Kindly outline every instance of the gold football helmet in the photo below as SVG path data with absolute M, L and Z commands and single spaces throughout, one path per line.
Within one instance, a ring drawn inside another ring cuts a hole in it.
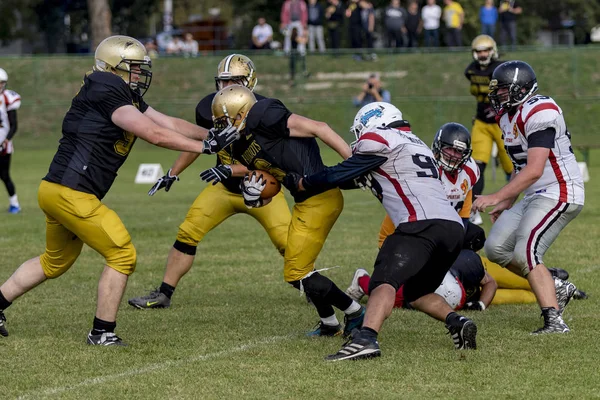
M 481 66 L 485 66 L 489 65 L 492 60 L 496 60 L 498 57 L 498 52 L 496 43 L 493 38 L 487 35 L 482 34 L 474 38 L 471 45 L 472 49 L 472 53 L 474 60 L 478 62 Z M 488 56 L 480 58 L 477 53 L 479 51 L 488 51 Z
M 214 128 L 222 129 L 230 125 L 236 126 L 241 133 L 245 127 L 248 114 L 250 110 L 257 101 L 251 90 L 244 86 L 240 85 L 232 85 L 224 88 L 215 94 L 212 103 L 212 115 Z
M 257 83 L 256 70 L 253 62 L 246 56 L 239 54 L 231 54 L 226 57 L 219 63 L 215 80 L 217 92 L 223 88 L 223 81 L 234 81 L 234 83 L 242 85 L 253 91 Z
M 110 72 L 119 76 L 134 90 L 139 90 L 141 95 L 145 94 L 149 87 L 152 79 L 151 65 L 151 61 L 143 44 L 134 38 L 126 36 L 116 35 L 104 39 L 98 46 L 95 53 L 95 64 L 93 69 L 96 71 Z

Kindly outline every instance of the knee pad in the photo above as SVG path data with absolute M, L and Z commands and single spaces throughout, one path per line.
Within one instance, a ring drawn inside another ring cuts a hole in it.
M 300 280 L 289 282 L 291 285 L 300 290 L 303 290 L 309 298 L 324 298 L 328 294 L 332 287 L 333 283 L 332 281 L 316 272 L 311 274 L 307 277 Z
M 184 254 L 189 255 L 195 256 L 197 251 L 197 247 L 193 245 L 188 244 L 181 242 L 177 239 L 173 245 L 173 249 L 174 248 Z
M 514 266 L 519 268 L 523 277 L 527 277 L 530 271 L 529 265 L 527 261 L 527 256 L 524 251 L 521 251 L 517 249 L 515 249 L 515 251 L 512 255 L 512 259 L 510 263 Z M 536 266 L 532 266 L 532 268 L 534 267 Z
M 369 282 L 369 293 L 371 293 L 379 286 L 383 284 L 388 284 L 395 288 L 396 293 L 401 285 L 388 274 L 383 270 L 382 273 L 378 274 L 374 272 Z
M 107 265 L 117 271 L 126 275 L 131 275 L 135 271 L 137 259 L 137 253 L 135 248 L 130 241 L 126 246 L 122 247 L 119 251 L 111 255 L 111 257 L 106 259 Z
M 463 248 L 471 250 L 475 252 L 479 251 L 483 248 L 486 240 L 485 231 L 480 227 L 468 221 L 467 228 L 465 234 Z
M 197 228 L 190 222 L 186 219 L 179 227 L 178 233 L 175 241 L 194 247 L 196 247 L 203 237 L 204 235 L 199 232 Z
M 492 236 L 486 240 L 484 246 L 484 250 L 486 255 L 489 260 L 500 265 L 500 266 L 505 267 L 512 261 L 513 257 L 513 253 L 508 251 L 503 250 L 502 243 L 496 242 Z
M 67 271 L 74 263 L 79 253 L 73 257 L 63 258 L 57 259 L 53 259 L 45 252 L 40 258 L 40 263 L 46 278 L 51 279 L 57 278 Z

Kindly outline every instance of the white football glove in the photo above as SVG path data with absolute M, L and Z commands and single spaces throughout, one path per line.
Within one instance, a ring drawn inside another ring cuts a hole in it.
M 261 194 L 266 185 L 266 181 L 263 179 L 263 175 L 257 175 L 256 171 L 252 171 L 252 173 L 246 175 L 241 183 L 242 196 L 243 195 L 245 205 L 249 208 L 253 208 L 262 206 L 262 200 L 260 197 Z

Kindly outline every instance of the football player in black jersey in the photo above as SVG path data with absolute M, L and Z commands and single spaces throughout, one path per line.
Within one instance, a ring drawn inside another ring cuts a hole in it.
M 0 288 L 0 334 L 7 336 L 4 311 L 17 298 L 46 280 L 60 276 L 70 268 L 78 257 L 85 243 L 107 259 L 98 286 L 98 303 L 92 329 L 87 338 L 87 343 L 93 345 L 124 345 L 114 332 L 118 307 L 129 276 L 136 267 L 136 252 L 128 232 L 117 214 L 101 202 L 113 183 L 119 169 L 126 159 L 137 137 L 163 148 L 200 153 L 215 153 L 235 139 L 237 134 L 234 128 L 215 133 L 180 119 L 167 116 L 149 107 L 142 98 L 151 83 L 151 62 L 143 45 L 135 39 L 125 36 L 112 36 L 100 43 L 96 50 L 94 70 L 87 74 L 63 121 L 62 137 L 48 173 L 41 182 L 38 193 L 39 204 L 46 216 L 46 251 L 42 255 L 24 262 Z
M 473 189 L 473 193 L 476 197 L 484 191 L 484 170 L 490 159 L 494 141 L 498 149 L 498 158 L 505 173 L 509 178 L 514 167 L 505 149 L 501 131 L 495 121 L 496 114 L 488 101 L 489 85 L 493 71 L 503 62 L 498 61 L 498 51 L 494 39 L 487 35 L 479 35 L 472 42 L 472 53 L 474 61 L 469 64 L 465 71 L 465 77 L 470 81 L 470 91 L 477 101 L 477 107 L 471 134 L 473 146 L 473 156 L 480 170 L 480 178 Z M 474 211 L 472 222 L 479 224 L 483 222 L 478 212 Z
M 172 296 L 179 281 L 192 267 L 198 245 L 205 235 L 228 218 L 236 214 L 246 214 L 252 216 L 264 227 L 276 249 L 283 255 L 284 253 L 291 216 L 288 205 L 282 191 L 273 198 L 269 205 L 261 208 L 246 208 L 240 189 L 241 178 L 232 177 L 234 168 L 241 177 L 247 169 L 232 157 L 230 146 L 218 152 L 216 166 L 203 173 L 203 179 L 213 180 L 213 184 L 203 189 L 191 206 L 183 222 L 180 226 L 175 242 L 168 255 L 166 268 L 162 283 L 158 288 L 143 296 L 129 299 L 129 304 L 138 308 L 164 308 L 170 306 Z M 217 91 L 232 84 L 240 84 L 253 90 L 257 83 L 256 71 L 253 62 L 246 56 L 239 54 L 230 54 L 219 63 L 215 79 Z M 157 182 L 150 191 L 150 195 L 163 188 L 168 191 L 178 175 L 196 160 L 199 154 L 182 152 L 166 175 Z M 213 126 L 211 105 L 216 92 L 205 96 L 196 107 L 196 124 L 210 130 Z M 265 99 L 262 95 L 254 94 L 258 99 Z
M 212 104 L 212 113 L 215 127 L 220 128 L 233 125 L 239 129 L 242 137 L 232 145 L 234 158 L 251 170 L 265 170 L 285 185 L 284 178 L 289 171 L 304 175 L 316 173 L 325 168 L 316 138 L 321 140 L 345 159 L 352 155 L 349 145 L 325 123 L 309 119 L 291 112 L 277 99 L 264 99 L 257 101 L 252 92 L 243 86 L 235 85 L 223 89 L 216 94 Z M 288 186 L 295 200 L 284 258 L 284 280 L 304 292 L 316 308 L 321 320 L 310 336 L 326 336 L 349 335 L 353 329 L 361 326 L 364 315 L 364 308 L 350 298 L 331 281 L 314 268 L 316 260 L 330 231 L 343 208 L 343 196 L 338 188 L 321 192 L 313 191 L 296 192 L 295 187 Z M 260 194 L 265 185 L 260 176 L 250 175 L 242 180 L 242 193 L 246 206 L 254 208 L 265 206 L 270 201 L 260 199 Z M 345 325 L 343 330 L 336 317 L 333 306 L 345 312 Z

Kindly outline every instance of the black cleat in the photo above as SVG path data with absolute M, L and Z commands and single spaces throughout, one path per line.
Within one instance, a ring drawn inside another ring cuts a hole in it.
M 544 318 L 544 325 L 543 327 L 532 332 L 531 334 L 535 335 L 553 333 L 566 333 L 570 331 L 569 327 L 565 323 L 562 318 L 561 312 L 553 308 L 546 308 L 542 310 L 542 315 Z
M 162 294 L 158 288 L 153 290 L 147 295 L 135 298 L 128 299 L 128 304 L 139 309 L 162 308 L 166 308 L 170 307 L 171 300 L 163 293 Z
M 569 274 L 566 270 L 559 268 L 547 268 L 553 277 L 558 278 L 562 280 L 568 280 L 569 276 Z
M 573 294 L 573 299 L 578 300 L 583 300 L 588 299 L 589 295 L 588 297 L 587 293 L 581 290 L 577 289 L 575 292 L 574 296 Z
M 457 326 L 445 325 L 451 335 L 456 349 L 460 350 L 467 349 L 476 349 L 476 343 L 477 327 L 473 321 L 465 317 L 460 317 L 460 321 Z
M 127 346 L 115 333 L 111 332 L 107 332 L 95 335 L 92 335 L 91 330 L 87 338 L 87 344 L 91 345 L 106 346 Z
M 313 330 L 307 333 L 306 336 L 313 337 L 330 337 L 339 336 L 343 334 L 342 326 L 339 324 L 335 326 L 327 325 L 320 321 Z
M 3 310 L 0 310 L 0 335 L 6 337 L 9 335 L 4 323 L 5 321 L 6 323 L 6 318 L 3 312 Z
M 380 346 L 376 340 L 371 340 L 360 337 L 360 334 L 356 334 L 345 342 L 341 349 L 336 353 L 325 357 L 326 362 L 327 361 L 355 360 L 373 358 L 381 356 Z

